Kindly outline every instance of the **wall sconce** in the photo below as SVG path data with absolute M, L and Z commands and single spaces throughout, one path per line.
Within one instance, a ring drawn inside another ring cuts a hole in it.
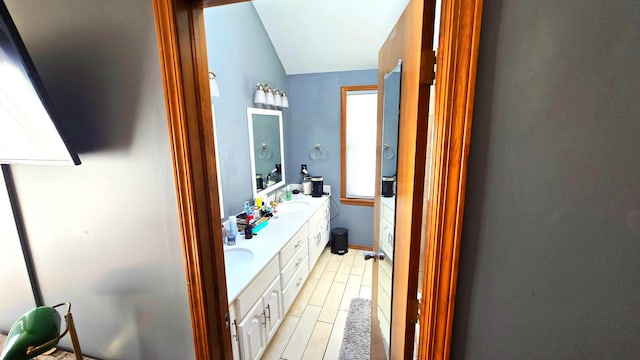
M 211 71 L 209 71 L 210 89 L 211 97 L 220 97 L 220 92 L 215 73 Z
M 289 108 L 289 102 L 284 91 L 277 89 L 272 89 L 269 85 L 262 83 L 257 83 L 256 86 L 256 90 L 254 94 L 254 104 L 260 104 L 267 105 L 280 108 Z

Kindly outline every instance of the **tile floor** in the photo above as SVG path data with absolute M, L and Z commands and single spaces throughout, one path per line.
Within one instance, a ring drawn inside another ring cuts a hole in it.
M 364 261 L 361 250 L 349 249 L 348 253 L 342 256 L 331 254 L 330 250 L 326 247 L 308 278 L 306 283 L 285 318 L 278 331 L 264 354 L 263 359 L 284 359 L 288 360 L 307 359 L 317 360 L 322 359 L 338 359 L 345 324 L 348 310 L 351 299 L 360 297 L 371 299 L 372 261 Z

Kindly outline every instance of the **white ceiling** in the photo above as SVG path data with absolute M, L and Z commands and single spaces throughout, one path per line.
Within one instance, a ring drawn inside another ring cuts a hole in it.
M 370 69 L 377 69 L 378 52 L 409 0 L 254 0 L 253 4 L 267 32 L 287 74 L 295 74 Z

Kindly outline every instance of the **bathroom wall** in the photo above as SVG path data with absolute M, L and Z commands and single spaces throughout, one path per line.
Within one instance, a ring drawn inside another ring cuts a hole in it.
M 452 343 L 452 359 L 637 359 L 640 353 L 640 118 L 640 41 L 640 2 L 633 0 L 611 1 L 495 0 L 484 2 L 473 125 Z
M 79 153 L 83 164 L 78 167 L 11 165 L 18 199 L 45 303 L 71 302 L 84 354 L 106 359 L 191 359 L 195 357 L 181 244 L 164 99 L 152 5 L 149 0 L 78 1 L 5 0 L 28 48 L 75 150 Z M 25 311 L 33 306 L 33 299 L 27 299 L 19 305 Z M 6 308 L 3 295 L 2 320 Z M 69 349 L 66 337 L 61 343 Z
M 339 214 L 331 223 L 332 228 L 337 227 L 347 228 L 349 232 L 349 243 L 367 246 L 373 246 L 373 207 L 346 205 L 340 204 L 340 106 L 341 86 L 377 84 L 377 69 L 368 70 L 307 74 L 291 75 L 287 76 L 287 94 L 290 99 L 290 113 L 285 119 L 285 133 L 286 161 L 295 182 L 299 182 L 300 164 L 307 164 L 311 175 L 323 175 L 325 184 L 332 185 L 332 197 L 334 201 L 331 208 L 331 217 Z M 315 144 L 321 144 L 328 152 L 325 160 L 311 160 L 309 152 Z
M 222 189 L 226 217 L 242 211 L 244 202 L 253 198 L 248 132 L 247 107 L 256 107 L 253 102 L 256 83 L 268 83 L 272 88 L 285 89 L 286 77 L 283 67 L 251 2 L 234 4 L 204 9 L 205 18 L 208 60 L 210 68 L 217 76 L 221 96 L 213 99 L 219 152 L 219 170 L 221 175 Z M 289 183 L 292 167 L 285 168 L 285 174 Z M 283 113 L 284 120 L 288 117 L 286 109 Z M 285 140 L 285 153 L 289 150 Z

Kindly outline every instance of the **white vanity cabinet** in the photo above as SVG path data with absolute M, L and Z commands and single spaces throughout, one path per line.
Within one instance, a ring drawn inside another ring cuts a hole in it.
M 309 210 L 283 214 L 271 220 L 268 226 L 251 240 L 238 239 L 235 249 L 225 248 L 225 251 L 249 251 L 254 259 L 242 267 L 227 266 L 227 278 L 228 296 L 230 300 L 230 318 L 233 325 L 231 331 L 234 350 L 234 359 L 258 359 L 262 357 L 267 347 L 302 288 L 310 272 L 329 240 L 329 198 L 299 198 L 310 206 Z
M 239 349 L 239 358 L 234 354 L 234 359 L 260 359 L 269 341 L 277 330 L 283 319 L 281 287 L 279 273 L 278 258 L 276 255 L 265 268 L 239 296 L 231 306 L 234 310 L 231 314 L 235 329 L 232 329 L 232 335 L 235 330 L 237 336 L 231 339 Z
M 278 276 L 271 284 L 267 290 L 254 305 L 237 327 L 240 349 L 241 349 L 242 359 L 259 359 L 262 355 L 268 343 L 275 334 L 283 319 L 282 306 L 282 301 L 280 287 L 280 281 Z
M 309 271 L 311 271 L 315 265 L 316 262 L 329 240 L 330 219 L 329 208 L 329 203 L 327 200 L 311 217 L 308 223 L 310 231 L 308 241 L 309 239 Z
M 380 224 L 380 241 L 379 245 L 382 252 L 391 260 L 393 260 L 394 239 L 395 233 L 395 214 L 393 206 L 395 198 L 382 198 L 382 218 Z

